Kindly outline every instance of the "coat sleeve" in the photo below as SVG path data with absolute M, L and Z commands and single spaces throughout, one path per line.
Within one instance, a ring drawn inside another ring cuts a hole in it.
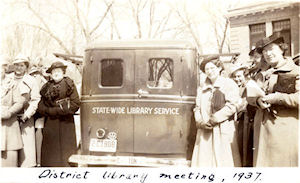
M 39 91 L 40 93 L 38 84 L 34 78 L 32 78 L 30 82 L 26 80 L 24 81 L 29 88 L 30 86 L 30 93 L 29 102 L 28 100 L 29 105 L 25 112 L 24 111 L 24 115 L 30 118 L 34 115 L 38 107 L 39 102 L 41 97 Z
M 72 91 L 72 92 L 69 98 L 70 98 L 70 106 L 69 111 L 72 115 L 73 114 L 78 110 L 80 105 L 80 101 L 78 93 L 75 84 Z
M 25 99 L 20 93 L 20 91 L 18 87 L 17 87 L 13 89 L 13 105 L 8 109 L 9 111 L 12 115 L 18 113 L 23 107 L 25 100 Z
M 247 96 L 246 94 L 246 99 L 249 105 L 259 108 L 260 108 L 260 107 L 257 102 L 257 101 L 260 95 L 261 96 L 265 95 L 265 94 L 261 92 L 263 92 L 262 87 L 258 82 L 258 81 L 249 80 L 246 85 L 246 90 Z
M 238 86 L 236 84 L 233 80 L 229 79 L 224 83 L 223 91 L 225 95 L 225 106 L 221 109 L 213 114 L 212 116 L 212 120 L 219 123 L 224 121 L 230 118 L 233 114 L 237 112 L 238 104 L 240 99 L 239 90 Z
M 275 104 L 282 105 L 289 107 L 296 108 L 299 106 L 299 92 L 291 94 L 281 93 L 280 92 L 276 92 L 274 97 L 275 101 Z

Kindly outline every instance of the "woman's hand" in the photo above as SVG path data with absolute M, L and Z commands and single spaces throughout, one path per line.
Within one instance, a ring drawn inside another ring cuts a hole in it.
M 261 109 L 265 109 L 270 107 L 272 105 L 266 101 L 268 99 L 265 97 L 259 97 L 257 101 L 257 103 L 260 107 Z
M 212 126 L 210 123 L 201 122 L 197 122 L 196 125 L 197 128 L 200 129 L 208 130 L 212 130 L 213 127 Z
M 219 123 L 216 118 L 214 114 L 213 113 L 210 117 L 210 119 L 208 123 L 211 124 L 212 128 L 213 127 L 219 124 Z

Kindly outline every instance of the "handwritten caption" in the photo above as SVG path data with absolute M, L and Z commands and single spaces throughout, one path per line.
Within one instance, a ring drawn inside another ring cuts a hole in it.
M 38 176 L 38 180 L 59 180 L 63 181 L 70 180 L 90 181 L 90 180 L 102 182 L 114 182 L 114 181 L 146 183 L 155 181 L 156 182 L 196 182 L 203 182 L 211 183 L 209 182 L 218 183 L 232 183 L 239 182 L 243 183 L 252 182 L 262 182 L 263 174 L 262 172 L 252 171 L 246 171 L 232 172 L 232 175 L 222 173 L 212 173 L 207 171 L 203 173 L 195 171 L 190 171 L 186 173 L 176 173 L 164 172 L 160 169 L 156 169 L 156 171 L 151 170 L 147 171 L 147 169 L 141 171 L 135 172 L 131 170 L 130 171 L 118 170 L 109 170 L 101 169 L 98 171 L 90 170 L 92 171 L 82 169 L 82 171 L 79 170 L 73 171 L 66 169 L 67 170 L 47 169 L 43 169 Z
M 179 108 L 170 108 L 154 107 L 156 108 L 150 107 L 92 107 L 92 114 L 144 114 L 148 115 L 152 114 L 157 115 L 179 115 Z

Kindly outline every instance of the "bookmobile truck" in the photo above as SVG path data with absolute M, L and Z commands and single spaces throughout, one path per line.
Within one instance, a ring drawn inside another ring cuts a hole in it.
M 150 167 L 173 166 L 189 166 L 195 141 L 196 131 L 193 110 L 195 106 L 195 101 L 199 71 L 197 67 L 199 58 L 195 46 L 185 41 L 111 41 L 93 45 L 86 48 L 83 65 L 80 114 L 81 122 L 81 146 L 80 153 L 72 155 L 69 159 L 70 165 L 83 167 L 90 166 L 135 166 Z

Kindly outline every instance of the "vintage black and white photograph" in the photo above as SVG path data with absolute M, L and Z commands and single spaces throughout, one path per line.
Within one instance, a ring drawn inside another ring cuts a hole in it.
M 0 0 L 1 26 L 1 167 L 43 168 L 48 167 L 183 167 L 187 168 L 248 167 L 252 168 L 265 167 L 298 167 L 299 111 L 299 45 L 300 1 L 218 0 Z

